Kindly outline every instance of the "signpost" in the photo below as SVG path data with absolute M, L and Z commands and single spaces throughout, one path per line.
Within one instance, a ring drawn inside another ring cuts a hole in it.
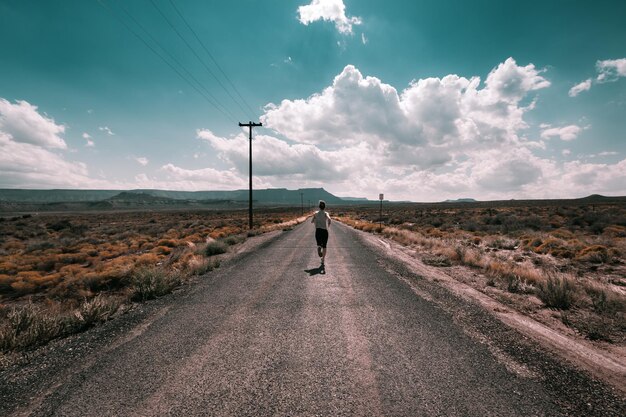
M 379 226 L 381 232 L 382 230 L 382 203 L 384 198 L 384 194 L 382 193 L 379 194 L 380 205 L 379 222 Z

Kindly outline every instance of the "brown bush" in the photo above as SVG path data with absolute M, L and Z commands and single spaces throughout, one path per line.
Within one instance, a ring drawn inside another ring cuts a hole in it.
M 169 239 L 161 239 L 163 240 L 158 241 L 157 246 L 163 246 L 171 248 L 174 248 L 178 246 L 179 244 L 179 242 L 175 240 Z
M 604 228 L 603 234 L 609 237 L 618 238 L 626 237 L 626 227 L 617 225 L 611 225 L 613 226 L 608 226 Z
M 609 254 L 608 250 L 605 246 L 599 245 L 592 245 L 581 250 L 577 253 L 575 259 L 580 262 L 599 263 L 606 263 L 609 259 Z
M 155 265 L 161 260 L 161 257 L 153 253 L 147 253 L 139 255 L 135 260 L 135 264 L 138 266 Z

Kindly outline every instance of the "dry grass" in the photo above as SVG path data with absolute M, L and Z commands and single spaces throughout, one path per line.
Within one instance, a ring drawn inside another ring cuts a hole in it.
M 31 302 L 24 305 L 5 308 L 0 311 L 0 315 L 3 319 L 0 328 L 0 351 L 5 352 L 32 348 L 44 344 L 53 339 L 84 330 L 96 324 L 110 319 L 120 308 L 122 301 L 117 297 L 100 295 L 82 303 L 73 309 L 70 304 L 55 303 L 49 304 L 35 304 Z
M 478 205 L 414 204 L 392 205 L 386 208 L 382 228 L 374 221 L 379 218 L 378 207 L 344 208 L 339 220 L 359 230 L 381 234 L 402 244 L 417 249 L 423 262 L 435 266 L 461 265 L 480 270 L 485 279 L 475 284 L 479 290 L 485 290 L 484 284 L 517 295 L 511 300 L 538 297 L 544 307 L 566 310 L 564 322 L 590 339 L 609 340 L 618 343 L 626 343 L 626 292 L 619 288 L 626 286 L 626 208 L 624 204 L 589 205 L 579 204 L 567 206 L 558 202 L 547 204 L 522 204 L 483 206 Z M 529 306 L 537 303 L 520 302 L 520 310 L 528 313 Z
M 229 247 L 243 242 L 247 237 L 247 211 L 208 211 L 186 212 L 165 211 L 148 213 L 136 212 L 75 213 L 30 215 L 2 218 L 0 225 L 0 303 L 0 351 L 21 350 L 40 345 L 52 339 L 85 329 L 114 315 L 120 308 L 167 294 L 187 281 L 189 277 L 202 275 L 218 267 L 220 262 L 218 254 L 227 252 Z M 279 209 L 256 212 L 256 229 L 249 236 L 298 224 L 304 218 L 298 218 L 300 210 Z
M 162 296 L 170 293 L 181 284 L 183 279 L 181 275 L 178 271 L 169 271 L 161 267 L 155 266 L 153 267 L 146 267 L 140 268 L 134 271 L 130 279 L 131 285 L 131 300 L 136 301 L 144 301 Z

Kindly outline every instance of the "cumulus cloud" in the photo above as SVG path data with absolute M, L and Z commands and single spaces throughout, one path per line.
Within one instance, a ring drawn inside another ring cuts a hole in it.
M 353 163 L 363 151 L 364 144 L 359 148 L 342 149 L 341 151 L 324 151 L 313 145 L 307 144 L 291 144 L 269 135 L 255 135 L 253 142 L 253 151 L 254 175 L 262 177 L 283 178 L 289 177 L 293 180 L 340 180 L 345 179 L 354 174 Z M 197 130 L 197 137 L 206 141 L 218 152 L 220 158 L 230 163 L 242 174 L 248 174 L 249 152 L 249 140 L 245 135 L 241 134 L 229 139 L 216 136 L 209 129 Z M 351 156 L 347 155 L 348 150 L 355 151 Z
M 12 141 L 20 143 L 26 143 L 47 148 L 67 149 L 67 145 L 61 136 L 65 131 L 65 126 L 57 124 L 53 119 L 39 113 L 38 107 L 31 104 L 26 101 L 17 100 L 15 105 L 0 97 L 0 131 L 9 137 Z
M 353 25 L 358 25 L 362 23 L 360 17 L 348 17 L 345 12 L 345 6 L 342 0 L 312 0 L 310 4 L 298 7 L 299 20 L 302 24 L 307 25 L 318 20 L 330 21 L 334 22 L 336 29 L 343 34 L 351 34 Z
M 592 83 L 592 82 L 591 78 L 588 79 L 574 86 L 569 90 L 568 95 L 571 97 L 575 97 L 582 92 L 590 90 Z
M 308 98 L 289 100 L 267 105 L 261 121 L 276 133 L 272 140 L 278 143 L 266 148 L 299 162 L 291 173 L 312 172 L 311 166 L 318 166 L 332 174 L 326 179 L 317 174 L 318 184 L 324 184 L 344 195 L 365 195 L 371 198 L 384 191 L 395 198 L 428 201 L 465 196 L 478 196 L 485 199 L 558 197 L 572 197 L 572 190 L 562 178 L 571 178 L 576 167 L 535 155 L 534 150 L 548 148 L 544 140 L 555 138 L 566 141 L 574 140 L 585 128 L 574 124 L 558 127 L 542 124 L 539 137 L 528 137 L 525 115 L 532 110 L 537 99 L 536 92 L 551 86 L 543 71 L 531 64 L 520 65 L 510 58 L 494 68 L 483 80 L 476 76 L 468 78 L 453 74 L 442 77 L 415 80 L 401 91 L 375 77 L 363 75 L 356 67 L 349 65 L 324 89 Z M 215 135 L 207 134 L 213 147 L 221 153 L 223 159 L 242 170 L 247 159 L 245 138 L 215 139 Z M 283 163 L 275 156 L 267 158 L 275 169 L 265 171 L 267 181 L 286 183 L 278 174 Z M 599 191 L 604 185 L 590 180 L 587 186 L 575 189 L 576 197 Z M 612 165 L 597 168 L 601 171 L 616 172 Z M 293 155 L 302 145 L 306 151 Z
M 626 77 L 626 58 L 621 58 L 621 59 L 597 61 L 596 66 L 597 71 L 598 75 L 596 79 L 599 82 L 607 82 L 616 81 L 620 77 Z
M 25 101 L 18 101 L 14 104 L 0 97 L 0 187 L 15 188 L 50 188 L 54 187 L 73 188 L 105 188 L 110 187 L 109 183 L 96 179 L 91 178 L 88 173 L 87 165 L 81 162 L 67 160 L 61 152 L 67 149 L 67 145 L 61 136 L 65 131 L 65 125 L 57 124 L 54 119 L 44 114 L 40 114 L 37 107 Z M 89 146 L 90 136 L 86 133 L 82 134 Z
M 582 127 L 575 125 L 568 125 L 568 126 L 553 128 L 547 128 L 542 131 L 541 137 L 545 139 L 549 139 L 553 137 L 557 137 L 564 141 L 570 141 L 576 139 L 577 137 L 583 129 Z
M 0 131 L 0 188 L 40 188 L 63 187 L 83 188 L 89 186 L 99 186 L 99 182 L 89 177 L 87 167 L 84 163 L 67 161 L 61 156 L 43 147 L 28 143 L 16 142 L 8 135 Z
M 135 160 L 138 163 L 143 166 L 144 166 L 148 165 L 149 161 L 148 158 L 144 157 L 136 157 Z
M 395 88 L 375 77 L 365 76 L 354 66 L 348 65 L 333 81 L 332 85 L 306 99 L 284 100 L 278 105 L 268 104 L 261 119 L 265 125 L 294 142 L 336 148 L 342 148 L 364 142 L 377 150 L 391 163 L 428 169 L 448 163 L 466 150 L 489 149 L 495 145 L 518 141 L 518 132 L 527 126 L 523 119 L 524 113 L 530 109 L 519 104 L 529 93 L 551 85 L 533 65 L 519 66 L 510 58 L 490 72 L 481 89 L 479 77 L 466 78 L 454 75 L 416 80 L 400 93 Z

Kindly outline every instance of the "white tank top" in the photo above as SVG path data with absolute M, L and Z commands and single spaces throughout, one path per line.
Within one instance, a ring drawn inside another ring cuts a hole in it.
M 315 213 L 315 224 L 316 228 L 327 229 L 327 218 L 329 217 L 327 212 L 324 211 L 326 210 L 320 210 Z

